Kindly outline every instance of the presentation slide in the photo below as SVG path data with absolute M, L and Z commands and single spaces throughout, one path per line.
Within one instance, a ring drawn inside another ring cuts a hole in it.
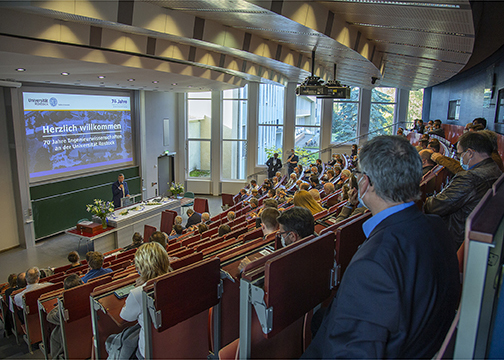
M 131 119 L 131 100 L 129 96 L 114 96 L 73 94 L 24 92 L 23 96 L 27 151 L 30 179 L 35 181 L 89 171 L 95 168 L 115 167 L 133 164 L 133 155 Z

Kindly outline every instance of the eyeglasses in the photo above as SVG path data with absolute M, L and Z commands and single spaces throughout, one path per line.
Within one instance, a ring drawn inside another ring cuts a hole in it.
M 284 235 L 293 232 L 291 231 L 286 231 L 282 232 L 278 231 L 277 234 L 278 237 L 280 237 Z
M 370 176 L 366 173 L 362 171 L 358 170 L 354 170 L 355 173 L 358 174 L 365 175 L 367 176 L 369 181 L 369 185 L 372 186 L 372 184 Z

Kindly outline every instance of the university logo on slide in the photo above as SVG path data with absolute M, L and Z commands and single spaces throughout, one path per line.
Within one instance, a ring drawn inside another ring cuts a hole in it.
M 51 97 L 49 101 L 50 105 L 54 107 L 58 104 L 58 102 L 56 98 L 55 97 Z

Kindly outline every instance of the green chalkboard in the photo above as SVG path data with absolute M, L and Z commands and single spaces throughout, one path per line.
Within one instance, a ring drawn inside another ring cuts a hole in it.
M 41 185 L 35 185 L 30 187 L 30 192 L 34 222 L 35 236 L 38 239 L 63 231 L 76 225 L 77 221 L 84 218 L 91 219 L 91 215 L 86 211 L 86 205 L 92 203 L 94 199 L 100 199 L 110 201 L 112 200 L 112 193 L 111 186 L 113 182 L 117 180 L 117 174 L 123 173 L 128 184 L 130 194 L 137 194 L 141 193 L 141 179 L 139 173 L 139 166 L 127 168 L 66 180 L 49 183 Z

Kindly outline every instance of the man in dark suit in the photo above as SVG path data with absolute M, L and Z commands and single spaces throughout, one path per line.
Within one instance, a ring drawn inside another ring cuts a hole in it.
M 112 184 L 113 201 L 115 209 L 116 208 L 121 207 L 121 198 L 126 197 L 130 197 L 127 183 L 124 180 L 124 176 L 122 173 L 118 175 L 118 180 Z
M 357 174 L 360 198 L 364 205 L 369 208 L 373 216 L 363 224 L 363 230 L 367 238 L 353 257 L 342 278 L 340 286 L 312 342 L 303 355 L 305 359 L 344 358 L 360 359 L 367 358 L 379 359 L 390 358 L 432 358 L 439 349 L 455 315 L 460 287 L 460 282 L 456 252 L 446 226 L 440 217 L 422 214 L 414 203 L 419 194 L 419 185 L 422 174 L 421 160 L 416 150 L 405 138 L 394 136 L 379 136 L 366 143 L 360 153 Z
M 281 168 L 282 168 L 282 164 L 280 159 L 278 159 L 278 153 L 274 153 L 273 157 L 270 157 L 266 163 L 268 167 L 268 178 L 270 179 L 274 177 L 277 171 Z
M 186 213 L 188 217 L 188 219 L 185 228 L 187 229 L 194 225 L 196 225 L 200 223 L 201 221 L 201 214 L 200 214 L 189 208 Z

